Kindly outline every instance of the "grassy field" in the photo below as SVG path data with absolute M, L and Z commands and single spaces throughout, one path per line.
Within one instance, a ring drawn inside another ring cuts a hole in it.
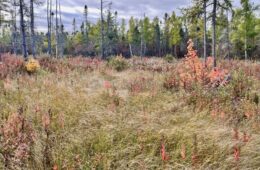
M 66 169 L 70 170 L 85 169 L 239 169 L 258 169 L 260 165 L 260 109 L 259 105 L 260 85 L 260 64 L 242 61 L 221 61 L 219 67 L 228 69 L 231 79 L 222 86 L 211 86 L 192 82 L 188 88 L 178 85 L 169 84 L 170 78 L 178 76 L 176 70 L 182 61 L 174 60 L 169 63 L 162 59 L 144 59 L 136 58 L 129 60 L 120 59 L 127 65 L 117 67 L 116 63 L 80 58 L 59 60 L 40 58 L 41 69 L 31 75 L 21 70 L 8 69 L 0 81 L 1 142 L 0 147 L 1 159 L 0 164 L 1 168 L 12 169 Z M 14 63 L 10 60 L 3 61 L 2 65 Z M 12 60 L 18 61 L 11 56 Z

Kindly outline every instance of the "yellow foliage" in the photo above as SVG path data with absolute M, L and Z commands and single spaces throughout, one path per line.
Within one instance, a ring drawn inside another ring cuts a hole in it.
M 27 61 L 25 65 L 26 71 L 28 71 L 29 73 L 33 73 L 37 71 L 40 67 L 40 65 L 38 61 L 32 58 L 31 57 L 28 61 L 28 63 Z

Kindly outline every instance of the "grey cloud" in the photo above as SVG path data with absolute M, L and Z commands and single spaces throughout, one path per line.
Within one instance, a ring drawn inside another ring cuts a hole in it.
M 179 16 L 180 12 L 179 9 L 186 6 L 190 6 L 192 0 L 104 0 L 107 2 L 112 1 L 112 10 L 118 11 L 119 20 L 123 18 L 128 19 L 132 16 L 139 18 L 143 17 L 144 13 L 151 18 L 158 16 L 161 18 L 164 16 L 164 13 L 172 13 L 174 10 Z M 70 31 L 72 28 L 72 22 L 73 18 L 76 18 L 78 26 L 78 29 L 83 19 L 83 14 L 84 5 L 88 5 L 88 7 L 94 10 L 99 10 L 100 6 L 100 0 L 61 0 L 62 7 L 66 8 L 66 11 L 62 11 L 64 23 L 66 30 Z M 89 12 L 89 17 L 92 22 L 96 22 L 100 15 L 96 12 L 94 13 Z M 37 23 L 41 27 L 45 25 L 44 21 L 42 16 Z M 40 16 L 45 15 L 46 9 L 42 8 L 39 12 Z M 234 6 L 238 7 L 240 0 L 233 0 Z M 252 0 L 256 4 L 258 0 Z M 70 10 L 72 11 L 67 11 Z

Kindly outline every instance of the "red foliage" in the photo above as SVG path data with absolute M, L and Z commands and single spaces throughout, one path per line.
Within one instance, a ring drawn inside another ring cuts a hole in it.
M 101 60 L 94 58 L 95 59 L 80 57 L 72 57 L 74 58 L 69 58 L 68 60 L 68 64 L 71 69 L 82 68 L 80 69 L 87 70 L 93 70 L 98 68 L 102 62 Z
M 53 72 L 58 73 L 64 73 L 68 68 L 67 69 L 65 63 L 60 60 L 55 59 L 48 57 L 42 57 L 44 58 L 40 58 L 39 61 L 40 64 L 43 69 Z
M 192 164 L 195 165 L 197 163 L 198 159 L 198 157 L 196 153 L 192 153 Z
M 48 128 L 50 125 L 51 120 L 50 119 L 50 114 L 48 113 L 46 113 L 42 115 L 42 124 L 45 129 L 49 129 Z
M 163 143 L 161 146 L 161 157 L 163 161 L 165 161 L 169 160 L 169 157 L 166 153 L 165 145 Z
M 186 158 L 186 149 L 185 145 L 182 145 L 181 152 L 181 156 L 184 161 Z
M 234 157 L 235 161 L 239 161 L 240 157 L 240 149 L 237 145 L 235 146 L 234 147 Z
M 256 63 L 250 62 L 246 62 L 242 60 L 241 61 L 237 60 L 233 60 L 227 61 L 224 60 L 219 63 L 219 64 L 222 68 L 232 70 L 241 70 L 247 76 L 253 77 L 254 78 L 260 80 L 260 67 L 259 63 L 255 62 Z
M 112 84 L 108 81 L 104 81 L 104 84 L 103 85 L 105 89 L 111 89 L 112 88 Z
M 81 57 L 76 57 L 65 59 L 59 60 L 61 59 L 57 59 L 45 57 L 46 58 L 40 58 L 39 60 L 41 67 L 48 70 L 52 72 L 59 73 L 65 73 L 69 72 L 73 70 L 80 69 L 84 71 L 92 71 L 98 68 L 102 63 L 102 61 L 98 59 L 94 59 Z
M 225 70 L 218 68 L 214 68 L 208 75 L 208 77 L 210 81 L 210 82 L 214 87 L 222 85 L 222 86 L 227 84 L 228 82 L 227 77 L 228 79 L 227 75 L 228 77 L 228 72 Z
M 194 43 L 193 45 L 192 39 L 188 41 L 188 46 L 187 48 L 188 52 L 184 60 L 177 65 L 176 69 L 174 69 L 172 75 L 166 80 L 165 85 L 166 88 L 176 88 L 181 87 L 185 89 L 190 89 L 193 84 L 198 84 L 211 87 L 216 87 L 227 84 L 228 78 L 228 73 L 226 70 L 215 67 L 216 68 L 211 69 L 213 66 L 213 58 L 209 57 L 205 63 L 198 58 L 197 53 L 193 48 Z
M 22 72 L 24 64 L 23 59 L 13 55 L 9 54 L 3 54 L 1 55 L 0 56 L 0 79 L 3 79 L 9 76 L 16 75 L 14 74 L 18 73 Z
M 147 89 L 147 90 L 151 90 L 152 91 L 151 87 L 150 86 L 154 85 L 152 84 L 153 82 L 152 78 L 142 77 L 143 76 L 139 77 L 138 77 L 128 82 L 130 92 L 133 94 L 137 94 L 142 92 Z
M 250 138 L 250 137 L 245 131 L 243 134 L 243 142 L 245 143 L 249 142 Z
M 233 131 L 233 139 L 238 140 L 239 140 L 239 132 L 237 128 L 234 128 Z
M 8 169 L 18 169 L 24 166 L 25 162 L 30 158 L 31 150 L 35 140 L 35 134 L 31 125 L 25 118 L 22 114 L 22 108 L 19 112 L 21 113 L 15 113 L 10 115 L 8 119 L 3 125 L 0 129 L 0 134 L 1 138 L 0 139 L 1 153 L 4 159 L 5 167 Z
M 53 170 L 58 170 L 58 166 L 56 164 L 53 166 Z

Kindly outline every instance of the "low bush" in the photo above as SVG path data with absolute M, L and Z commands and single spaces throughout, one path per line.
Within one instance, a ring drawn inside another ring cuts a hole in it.
M 39 61 L 42 68 L 51 72 L 60 73 L 64 73 L 69 72 L 74 70 L 91 71 L 92 71 L 99 68 L 102 64 L 103 63 L 101 60 L 97 59 L 86 58 L 79 56 L 81 57 L 74 57 L 63 59 L 58 59 L 47 57 L 40 58 Z
M 175 57 L 170 54 L 167 54 L 164 58 L 164 60 L 168 62 L 169 63 L 174 63 L 172 62 L 176 61 Z
M 41 57 L 43 58 L 39 58 L 39 62 L 42 68 L 42 69 L 52 72 L 58 73 L 63 72 L 64 69 L 68 69 L 67 68 L 65 65 L 65 63 L 60 60 L 48 57 Z
M 146 91 L 150 91 L 152 92 L 155 88 L 155 84 L 152 78 L 141 76 L 139 77 L 137 77 L 127 82 L 127 86 L 129 90 L 132 94 L 136 94 Z
M 38 61 L 32 58 L 30 58 L 25 64 L 26 71 L 29 73 L 34 73 L 38 70 L 40 69 L 40 65 Z
M 129 66 L 127 61 L 121 56 L 118 56 L 110 58 L 108 62 L 108 66 L 115 70 L 120 72 L 121 71 L 126 70 L 128 67 Z
M 9 77 L 15 75 L 15 74 L 23 72 L 23 66 L 24 63 L 22 58 L 9 54 L 4 54 L 0 56 L 0 79 L 3 79 L 9 76 Z
M 28 167 L 26 166 L 32 155 L 34 142 L 35 142 L 35 134 L 33 129 L 32 126 L 29 121 L 27 121 L 23 115 L 22 111 L 19 112 L 21 113 L 15 113 L 11 114 L 6 122 L 1 126 L 0 131 L 0 153 L 3 158 L 4 165 L 6 169 L 14 170 L 17 169 L 27 169 Z
M 230 74 L 229 76 L 228 71 L 220 68 L 216 67 L 213 68 L 213 58 L 209 56 L 206 62 L 207 63 L 202 62 L 197 55 L 197 53 L 193 48 L 194 44 L 193 44 L 192 40 L 189 40 L 187 48 L 188 52 L 185 59 L 179 62 L 175 69 L 173 69 L 171 74 L 167 76 L 163 86 L 167 88 L 167 89 L 178 88 L 183 88 L 186 90 L 190 90 L 196 85 L 200 85 L 208 87 L 216 87 L 225 85 L 229 80 L 230 78 Z
M 98 68 L 99 68 L 99 67 L 102 63 L 103 62 L 99 59 L 94 58 L 94 59 L 83 57 L 74 57 L 72 58 L 68 58 L 67 63 L 68 61 L 68 65 L 71 70 L 80 69 L 84 70 L 85 71 L 92 71 Z

